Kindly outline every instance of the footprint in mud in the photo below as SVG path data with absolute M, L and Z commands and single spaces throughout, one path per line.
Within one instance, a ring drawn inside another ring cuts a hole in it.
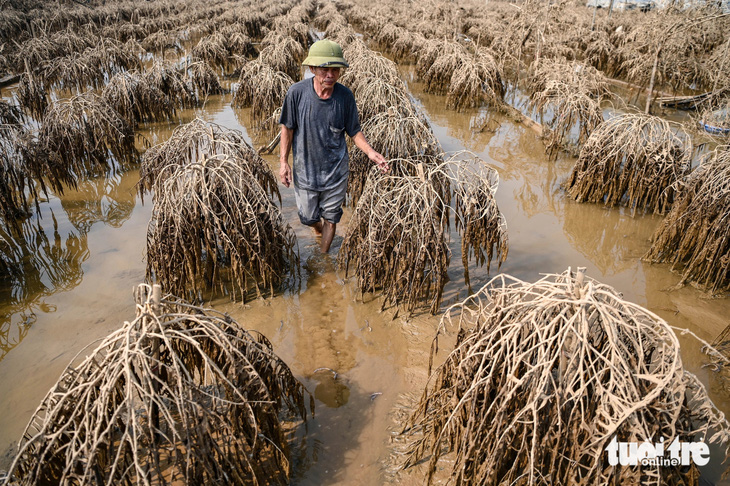
M 350 393 L 350 388 L 339 378 L 335 378 L 331 375 L 314 376 L 319 382 L 314 391 L 314 397 L 329 408 L 338 408 L 348 403 Z

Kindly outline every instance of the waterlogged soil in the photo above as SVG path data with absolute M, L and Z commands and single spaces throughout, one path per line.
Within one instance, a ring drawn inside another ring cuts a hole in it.
M 231 314 L 243 327 L 259 330 L 269 338 L 277 352 L 316 399 L 316 417 L 308 422 L 302 447 L 293 450 L 293 485 L 423 483 L 423 469 L 417 468 L 394 475 L 395 467 L 403 458 L 397 434 L 410 405 L 426 383 L 429 352 L 439 319 L 426 314 L 396 317 L 393 308 L 380 312 L 381 301 L 377 295 L 360 295 L 353 280 L 334 264 L 352 211 L 347 207 L 330 255 L 320 255 L 313 232 L 299 224 L 292 189 L 281 187 L 284 217 L 296 231 L 301 259 L 301 283 L 271 298 L 255 300 L 244 304 L 218 300 L 208 304 Z M 69 362 L 88 345 L 135 317 L 132 288 L 145 280 L 145 233 L 151 210 L 151 198 L 142 202 L 136 192 L 137 170 L 93 182 L 42 203 L 41 231 L 28 231 L 34 273 L 24 288 L 0 289 L 0 411 L 0 470 L 7 468 L 28 419 Z M 640 261 L 661 218 L 653 215 L 630 216 L 626 211 L 572 202 L 561 188 L 575 160 L 565 156 L 548 162 L 541 142 L 529 128 L 495 116 L 483 132 L 476 128 L 479 111 L 457 113 L 445 109 L 445 97 L 424 94 L 407 69 L 403 70 L 410 87 L 446 151 L 471 150 L 499 171 L 501 181 L 496 198 L 507 221 L 510 242 L 509 257 L 499 270 L 470 269 L 473 288 L 478 289 L 500 271 L 531 282 L 548 273 L 560 273 L 568 267 L 586 267 L 588 275 L 619 290 L 625 298 L 648 308 L 678 328 L 685 329 L 710 342 L 728 323 L 729 299 L 709 299 L 693 286 L 671 290 L 680 279 L 665 266 L 647 264 Z M 699 340 L 680 333 L 684 366 L 701 377 L 715 403 L 727 414 L 730 410 L 730 398 L 706 367 Z M 204 109 L 183 114 L 185 123 L 196 116 L 247 133 L 248 112 L 231 108 L 228 96 L 210 98 Z M 466 297 L 458 235 L 450 234 L 451 264 L 442 310 Z M 710 463 L 702 472 L 710 482 L 718 482 L 723 469 L 720 452 L 713 448 Z M 153 144 L 167 139 L 173 127 L 166 124 L 146 127 L 143 133 Z M 453 344 L 453 334 L 440 341 L 439 363 Z M 277 157 L 267 158 L 277 172 Z M 256 138 L 256 147 L 267 142 Z

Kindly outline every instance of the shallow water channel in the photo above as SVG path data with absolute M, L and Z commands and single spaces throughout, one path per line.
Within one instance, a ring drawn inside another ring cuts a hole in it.
M 439 318 L 425 314 L 395 317 L 392 308 L 381 313 L 378 295 L 361 298 L 355 286 L 335 265 L 334 257 L 319 255 L 315 236 L 298 222 L 292 189 L 282 187 L 283 213 L 297 233 L 302 271 L 301 288 L 245 304 L 217 301 L 209 304 L 229 313 L 245 327 L 259 330 L 271 340 L 275 350 L 316 398 L 317 416 L 309 422 L 304 447 L 295 453 L 293 485 L 379 484 L 395 480 L 389 469 L 397 461 L 390 438 L 397 431 L 405 396 L 419 394 L 425 382 L 428 354 Z M 151 209 L 151 198 L 141 201 L 135 189 L 137 170 L 92 182 L 42 203 L 41 231 L 31 232 L 28 244 L 36 258 L 38 271 L 23 288 L 0 289 L 1 342 L 0 347 L 0 470 L 7 467 L 28 419 L 68 363 L 85 346 L 111 332 L 124 321 L 134 319 L 133 286 L 144 281 L 145 232 Z M 446 151 L 471 150 L 499 171 L 500 183 L 496 198 L 507 221 L 510 245 L 508 258 L 499 270 L 470 269 L 473 289 L 478 289 L 500 271 L 531 282 L 545 273 L 559 273 L 570 267 L 587 266 L 587 275 L 616 288 L 625 298 L 648 308 L 676 327 L 688 329 L 709 342 L 729 323 L 730 299 L 710 299 L 692 286 L 669 291 L 680 279 L 665 266 L 647 264 L 640 261 L 661 218 L 653 215 L 631 217 L 627 211 L 571 202 L 560 188 L 575 160 L 561 154 L 557 161 L 548 161 L 542 143 L 530 129 L 497 116 L 490 130 L 479 132 L 470 127 L 478 112 L 457 113 L 445 109 L 445 97 L 423 94 L 419 84 L 411 79 L 408 83 Z M 698 341 L 687 335 L 680 336 L 684 366 L 701 377 L 716 404 L 728 415 L 730 398 L 706 368 Z M 210 98 L 204 109 L 183 114 L 183 123 L 197 117 L 246 132 L 247 111 L 231 109 L 229 96 Z M 458 235 L 451 234 L 451 268 L 442 308 L 466 298 Z M 154 144 L 166 139 L 175 126 L 147 126 L 143 132 Z M 716 449 L 703 475 L 716 483 L 724 466 Z M 419 470 L 397 476 L 401 484 L 423 484 Z M 331 252 L 336 255 L 351 212 L 347 208 Z M 442 341 L 440 359 L 448 352 L 451 342 Z M 277 157 L 267 158 L 277 173 Z M 256 148 L 266 141 L 255 140 Z

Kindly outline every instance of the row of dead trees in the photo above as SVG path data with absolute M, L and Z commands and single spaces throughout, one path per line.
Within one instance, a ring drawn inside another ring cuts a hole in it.
M 601 455 L 608 440 L 646 440 L 659 432 L 666 440 L 709 440 L 728 444 L 730 427 L 706 395 L 703 386 L 683 368 L 675 335 L 663 320 L 623 299 L 613 290 L 571 270 L 531 284 L 500 276 L 445 315 L 441 331 L 454 319 L 460 328 L 456 348 L 434 375 L 404 432 L 410 449 L 406 466 L 428 459 L 426 477 L 432 481 L 442 452 L 451 451 L 456 458 L 450 474 L 457 484 L 487 484 L 522 478 L 529 484 L 544 484 L 548 472 L 553 481 L 682 483 L 697 470 L 607 467 Z M 41 404 L 28 427 L 6 484 L 39 484 L 47 481 L 201 483 L 212 481 L 286 483 L 291 469 L 280 413 L 287 409 L 305 421 L 307 393 L 263 337 L 245 331 L 230 319 L 143 285 L 137 291 L 137 317 L 71 364 Z M 424 300 L 432 313 L 438 312 L 450 256 L 444 237 L 451 223 L 460 231 L 465 272 L 471 257 L 480 265 L 503 261 L 507 254 L 507 230 L 494 198 L 499 176 L 472 154 L 444 155 L 424 115 L 416 108 L 393 62 L 367 48 L 334 5 L 327 2 L 311 21 L 342 44 L 352 66 L 342 78 L 363 108 L 362 127 L 374 147 L 392 161 L 390 175 L 371 170 L 367 160 L 354 155 L 348 195 L 355 210 L 338 259 L 346 272 L 353 271 L 363 292 L 382 290 L 384 304 L 412 311 Z M 240 300 L 252 289 L 271 296 L 298 263 L 295 237 L 275 203 L 280 194 L 272 170 L 239 133 L 198 119 L 177 129 L 170 139 L 145 151 L 140 172 L 140 194 L 152 194 L 153 214 L 147 231 L 148 280 L 160 282 L 169 293 L 196 301 L 214 287 Z M 690 174 L 691 147 L 660 120 L 626 117 L 638 140 L 617 140 L 623 131 L 585 128 L 586 159 L 602 158 L 617 176 L 601 202 L 627 205 L 635 211 L 705 211 L 699 196 L 708 192 L 716 197 L 713 208 L 724 203 L 722 178 L 714 178 L 729 163 L 726 150 L 719 149 Z M 471 50 L 454 41 L 426 41 L 419 71 L 432 92 L 445 93 L 452 109 L 501 102 L 505 91 L 496 56 L 478 46 Z M 256 61 L 241 61 L 236 103 L 253 105 L 259 123 L 267 121 L 279 104 L 260 93 L 283 93 L 296 78 L 307 40 L 302 36 L 312 3 L 278 21 L 279 31 L 265 42 Z M 44 123 L 49 139 L 62 140 L 63 156 L 89 164 L 123 157 L 125 148 L 114 145 L 108 133 L 124 133 L 105 109 L 89 110 L 89 95 L 78 95 L 67 102 L 56 101 L 43 111 L 44 120 L 56 112 L 64 125 L 81 127 L 75 137 Z M 583 65 L 563 64 L 535 77 L 534 109 L 543 110 L 570 83 L 569 73 L 577 73 L 594 103 L 605 91 L 601 81 Z M 137 100 L 156 98 L 140 86 L 145 77 L 125 70 L 115 85 L 118 119 L 130 126 L 145 120 Z M 210 68 L 227 70 L 231 37 L 198 44 L 197 58 Z M 698 229 L 676 227 L 668 233 L 707 242 L 701 250 L 723 255 L 710 221 Z M 569 108 L 566 117 L 582 127 L 594 122 L 589 108 Z M 664 187 L 644 188 L 647 166 L 642 160 L 654 161 Z M 726 278 L 726 272 L 697 271 L 700 279 Z M 583 178 L 577 170 L 570 190 L 581 191 Z M 707 261 L 714 254 L 689 252 L 695 261 Z M 451 23 L 463 18 L 440 6 Z M 590 142 L 595 133 L 610 138 Z
M 667 262 L 682 273 L 682 283 L 694 282 L 715 294 L 730 290 L 730 283 L 722 258 L 728 250 L 724 220 L 727 209 L 722 195 L 710 195 L 712 220 L 701 219 L 708 228 L 694 244 L 682 237 L 689 234 L 680 230 L 685 221 L 697 221 L 692 214 L 671 210 L 674 206 L 687 208 L 697 196 L 682 189 L 708 173 L 707 169 L 690 176 L 697 165 L 717 166 L 714 161 L 727 159 L 722 137 L 710 142 L 721 146 L 698 160 L 693 139 L 698 137 L 698 131 L 648 114 L 615 112 L 604 121 L 605 101 L 621 102 L 609 89 L 609 77 L 629 73 L 625 78 L 639 86 L 678 89 L 691 86 L 712 91 L 699 107 L 703 124 L 712 123 L 709 115 L 730 101 L 730 81 L 725 60 L 730 39 L 726 39 L 727 16 L 704 9 L 680 14 L 671 10 L 643 16 L 628 13 L 588 34 L 586 13 L 578 7 L 567 11 L 562 4 L 548 8 L 528 2 L 516 13 L 504 13 L 505 3 L 486 9 L 473 5 L 466 12 L 445 14 L 454 30 L 441 38 L 425 20 L 434 15 L 424 5 L 419 15 L 396 4 L 384 3 L 365 11 L 354 2 L 345 5 L 346 16 L 398 59 L 413 62 L 426 92 L 447 94 L 446 106 L 456 110 L 476 106 L 506 107 L 504 92 L 525 89 L 529 94 L 526 108 L 543 122 L 542 135 L 548 155 L 553 159 L 564 149 L 578 156 L 578 160 L 564 187 L 573 200 L 628 207 L 632 215 L 646 213 L 667 214 L 667 220 L 654 234 L 651 251 L 644 257 L 650 262 Z M 591 44 L 610 26 L 618 58 L 597 62 Z M 487 28 L 508 20 L 502 36 L 496 36 Z M 650 80 L 651 62 L 660 59 L 659 75 Z M 702 258 L 704 247 L 714 248 L 716 259 Z M 589 43 L 575 44 L 581 33 L 593 40 Z M 697 62 L 691 69 L 675 62 Z M 559 45 L 571 47 L 572 53 L 561 51 Z M 443 5 L 439 8 L 455 10 L 453 6 Z M 661 58 L 652 54 L 661 49 Z

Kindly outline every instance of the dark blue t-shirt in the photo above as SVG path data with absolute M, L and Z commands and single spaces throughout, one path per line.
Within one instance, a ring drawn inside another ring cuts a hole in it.
M 352 137 L 361 130 L 355 99 L 350 89 L 338 83 L 335 84 L 331 97 L 325 100 L 321 99 L 314 90 L 313 77 L 298 82 L 290 87 L 285 98 L 279 123 L 293 130 L 292 150 L 293 154 L 293 182 L 297 187 L 309 190 L 320 191 L 332 189 L 342 182 L 348 175 L 348 156 L 345 133 Z

